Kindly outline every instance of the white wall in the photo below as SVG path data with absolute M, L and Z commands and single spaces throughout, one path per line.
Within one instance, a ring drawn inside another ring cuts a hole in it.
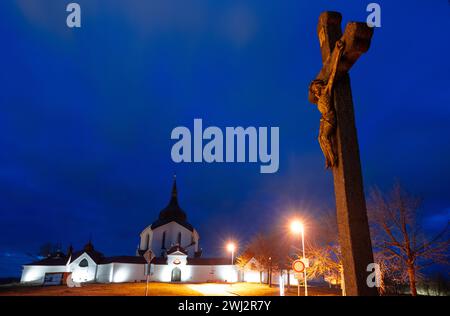
M 97 269 L 96 282 L 103 283 L 108 283 L 112 282 L 113 278 L 113 263 L 108 264 L 98 265 Z
M 84 253 L 80 256 L 69 265 L 69 272 L 72 272 L 72 278 L 74 282 L 91 282 L 95 281 L 97 272 L 97 265 L 90 256 Z M 79 264 L 85 258 L 88 262 L 88 267 L 80 267 Z
M 202 264 L 198 266 L 190 266 L 192 270 L 192 281 L 195 282 L 238 282 L 238 271 L 235 266 L 229 265 L 207 265 L 203 266 Z
M 279 280 L 280 275 L 277 271 L 275 274 L 275 271 L 272 275 L 272 283 L 274 284 L 278 284 L 280 283 Z M 298 281 L 295 277 L 295 276 L 294 272 L 290 272 L 290 285 L 298 285 Z M 286 272 L 284 272 L 283 275 L 283 280 L 285 285 L 287 285 L 287 281 L 288 277 Z M 304 280 L 303 279 L 302 277 L 300 281 Z M 303 274 L 300 275 L 303 276 Z
M 116 283 L 127 282 L 138 282 L 146 280 L 145 271 L 145 264 L 140 264 L 118 263 L 113 264 L 112 282 Z
M 72 272 L 72 277 L 75 282 L 90 282 L 95 281 L 101 283 L 109 283 L 136 282 L 145 281 L 145 264 L 113 263 L 95 266 L 89 263 L 89 267 L 93 270 L 86 269 L 78 266 L 80 259 L 73 262 L 69 267 L 65 266 L 25 266 L 21 278 L 21 283 L 36 284 L 43 284 L 45 273 L 56 272 Z M 238 272 L 235 266 L 227 265 L 214 266 L 206 265 L 193 266 L 184 264 L 175 265 L 171 264 L 163 265 L 152 265 L 152 270 L 153 274 L 149 277 L 151 281 L 164 282 L 171 282 L 171 277 L 172 271 L 175 266 L 179 267 L 181 271 L 181 282 L 237 282 L 238 278 Z M 97 275 L 92 275 L 90 271 L 97 271 Z
M 21 279 L 21 283 L 32 285 L 39 285 L 43 284 L 45 275 L 46 273 L 59 272 L 67 272 L 67 266 L 24 266 L 23 269 Z
M 243 272 L 243 280 L 244 282 L 248 282 L 255 283 L 264 282 L 264 273 L 260 274 L 260 272 L 256 270 L 249 270 Z
M 181 270 L 181 282 L 191 282 L 195 283 L 200 282 L 237 282 L 238 278 L 238 272 L 235 266 L 227 265 L 214 266 L 208 265 L 199 265 L 195 266 L 191 265 L 180 265 L 182 264 L 176 266 Z M 175 266 L 167 264 L 169 265 L 152 265 L 152 274 L 150 278 L 151 281 L 162 282 L 171 282 L 172 271 Z
M 138 282 L 146 280 L 145 270 L 146 264 L 117 263 L 113 263 L 98 265 L 85 253 L 67 266 L 24 266 L 21 281 L 22 283 L 39 284 L 43 284 L 45 273 L 50 272 L 72 272 L 72 279 L 76 282 L 94 282 L 105 283 Z M 172 272 L 176 266 L 181 270 L 181 282 L 237 282 L 239 272 L 235 266 L 229 265 L 187 265 L 187 256 L 181 253 L 175 253 L 167 256 L 167 264 L 161 265 L 156 265 L 152 264 L 151 271 L 150 280 L 160 282 L 171 282 Z M 85 258 L 88 262 L 88 267 L 80 267 L 79 264 Z
M 243 280 L 244 282 L 255 283 L 260 283 L 260 272 L 256 270 L 247 270 L 243 271 Z M 272 284 L 280 284 L 279 279 L 280 275 L 279 272 L 274 271 L 272 274 Z M 297 285 L 298 281 L 295 277 L 294 273 L 290 271 L 290 285 Z M 262 273 L 261 282 L 263 283 L 267 283 L 268 281 L 268 275 L 267 271 L 263 271 Z M 288 281 L 288 277 L 286 272 L 283 273 L 283 278 L 284 284 L 288 284 L 287 279 Z

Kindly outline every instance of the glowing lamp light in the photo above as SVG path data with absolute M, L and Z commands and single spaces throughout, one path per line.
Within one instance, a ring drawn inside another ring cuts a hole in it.
M 230 252 L 234 252 L 236 248 L 236 246 L 232 243 L 228 243 L 227 246 L 227 250 Z
M 302 233 L 304 228 L 303 229 L 303 224 L 299 221 L 298 220 L 294 220 L 293 222 L 292 220 L 290 227 L 292 232 L 296 234 L 298 234 Z

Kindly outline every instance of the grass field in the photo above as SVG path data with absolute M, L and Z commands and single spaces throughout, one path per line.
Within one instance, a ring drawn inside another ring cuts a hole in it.
M 226 296 L 230 295 L 247 296 L 279 296 L 279 289 L 276 287 L 269 287 L 264 284 L 245 283 L 225 284 L 208 283 L 192 284 L 151 283 L 150 283 L 149 284 L 149 296 Z M 17 285 L 0 287 L 0 296 L 145 296 L 145 283 L 122 283 L 120 284 L 86 284 L 79 288 L 69 288 L 66 286 L 49 286 L 45 287 L 39 286 L 35 287 L 21 286 Z M 309 287 L 309 295 L 340 295 L 339 291 L 334 289 Z M 292 296 L 297 294 L 297 288 L 293 287 L 286 295 Z M 303 295 L 303 289 L 301 289 L 299 294 Z

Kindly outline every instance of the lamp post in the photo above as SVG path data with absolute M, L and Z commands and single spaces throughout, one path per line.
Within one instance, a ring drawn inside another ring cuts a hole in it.
M 226 247 L 227 249 L 231 254 L 231 269 L 230 282 L 234 282 L 231 280 L 234 280 L 234 275 L 233 277 L 234 271 L 233 267 L 234 265 L 234 254 L 236 247 L 234 243 L 233 242 L 229 242 Z
M 231 251 L 231 263 L 233 266 L 234 262 L 234 252 L 236 247 L 235 244 L 230 242 L 229 244 L 228 242 L 227 249 L 230 253 Z
M 304 275 L 305 296 L 308 296 L 307 282 L 306 267 L 305 245 L 304 240 L 305 240 L 304 235 L 304 228 L 303 224 L 299 221 L 295 220 L 291 222 L 291 230 L 294 234 L 298 234 L 301 239 L 302 248 L 303 262 L 305 266 L 303 271 Z M 299 294 L 299 281 L 298 283 L 298 296 Z
M 272 259 L 271 257 L 267 258 L 269 259 L 269 273 L 268 277 L 269 287 L 272 287 Z

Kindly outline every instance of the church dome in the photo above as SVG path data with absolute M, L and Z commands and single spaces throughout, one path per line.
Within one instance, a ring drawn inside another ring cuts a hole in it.
M 168 204 L 165 208 L 160 211 L 158 220 L 157 220 L 152 224 L 151 228 L 154 229 L 161 226 L 174 221 L 188 229 L 188 230 L 193 231 L 192 225 L 187 222 L 187 216 L 185 212 L 180 208 L 178 201 L 177 191 L 176 178 L 174 178 L 173 186 L 172 187 L 171 198 Z

